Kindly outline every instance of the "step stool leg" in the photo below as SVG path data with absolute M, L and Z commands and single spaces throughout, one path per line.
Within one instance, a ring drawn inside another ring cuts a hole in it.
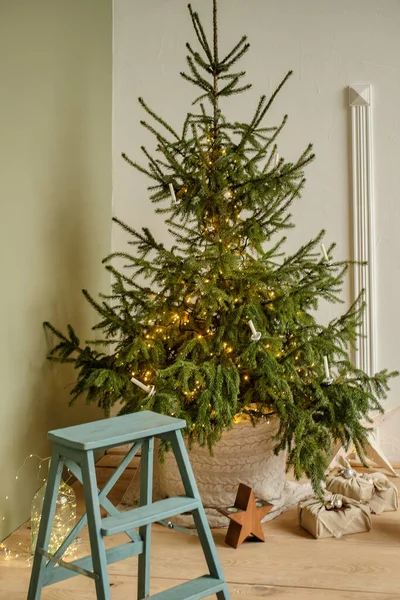
M 208 522 L 195 479 L 190 462 L 182 436 L 181 431 L 176 431 L 171 434 L 170 438 L 185 490 L 187 496 L 195 498 L 199 500 L 199 508 L 193 511 L 193 517 L 209 570 L 211 576 L 219 579 L 225 582 L 225 579 Z M 225 589 L 217 593 L 218 600 L 230 600 L 230 594 L 226 585 Z
M 54 445 L 53 449 L 42 512 L 32 570 L 27 600 L 40 600 L 45 575 L 46 557 L 39 553 L 39 549 L 47 551 L 49 545 L 54 517 L 56 509 L 56 504 L 63 467 L 63 462 L 61 458 L 59 446 Z
M 96 477 L 94 457 L 92 451 L 88 451 L 83 453 L 81 468 L 82 468 L 82 478 L 86 508 L 91 551 L 93 566 L 93 571 L 98 575 L 98 579 L 95 580 L 97 600 L 111 600 L 110 588 L 107 567 L 107 561 L 103 538 L 101 534 L 101 516 Z
M 138 558 L 138 600 L 143 600 L 150 595 L 150 565 L 151 543 L 151 524 L 139 527 L 139 534 L 143 541 L 143 551 Z M 142 447 L 140 474 L 140 506 L 152 503 L 153 467 L 154 437 L 144 440 Z

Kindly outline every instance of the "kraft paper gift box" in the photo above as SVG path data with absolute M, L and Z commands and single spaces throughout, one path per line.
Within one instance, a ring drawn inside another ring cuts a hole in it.
M 371 482 L 373 486 L 373 494 L 370 503 L 370 509 L 372 513 L 379 514 L 385 512 L 398 510 L 398 492 L 397 488 L 393 482 L 389 480 L 387 476 L 382 473 L 376 472 L 378 473 L 365 473 L 361 475 L 361 477 Z
M 371 500 L 374 493 L 374 486 L 372 481 L 368 478 L 361 477 L 356 474 L 347 480 L 342 474 L 337 474 L 335 475 L 331 475 L 326 478 L 326 489 L 333 494 L 340 494 L 348 498 L 351 498 L 362 503 L 369 503 Z
M 368 505 L 362 504 L 353 499 L 344 497 L 340 495 L 327 494 L 324 499 L 325 503 L 323 503 L 316 497 L 311 498 L 300 502 L 298 506 L 298 510 L 300 526 L 307 530 L 314 538 L 328 538 L 330 537 L 339 538 L 346 535 L 369 531 L 371 527 L 370 511 Z M 342 507 L 328 510 L 326 507 L 330 500 L 339 498 L 342 502 Z

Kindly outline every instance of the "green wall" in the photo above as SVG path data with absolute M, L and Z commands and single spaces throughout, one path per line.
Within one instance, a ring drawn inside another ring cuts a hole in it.
M 16 481 L 16 471 L 30 453 L 48 456 L 46 433 L 49 429 L 101 417 L 97 409 L 85 407 L 83 401 L 72 408 L 68 408 L 68 390 L 75 374 L 66 367 L 48 363 L 45 358 L 51 341 L 47 339 L 41 324 L 46 319 L 63 328 L 70 321 L 83 336 L 88 336 L 95 317 L 80 292 L 84 286 L 94 293 L 108 290 L 109 278 L 100 261 L 110 251 L 111 205 L 112 0 L 0 0 L 0 260 L 1 274 L 0 321 L 0 540 L 28 518 L 31 499 L 37 487 L 37 461 L 30 458 Z

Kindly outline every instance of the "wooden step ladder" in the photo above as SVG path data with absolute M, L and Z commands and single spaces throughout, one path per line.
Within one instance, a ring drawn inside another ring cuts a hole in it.
M 107 565 L 138 554 L 138 600 L 198 600 L 215 594 L 219 600 L 231 600 L 183 440 L 181 429 L 185 427 L 185 421 L 147 411 L 143 412 L 52 431 L 47 435 L 53 443 L 53 451 L 27 600 L 40 600 L 43 587 L 47 586 L 80 574 L 93 579 L 96 587 L 97 600 L 111 600 Z M 184 512 L 192 513 L 208 567 L 208 574 L 155 595 L 150 596 L 150 568 L 151 524 Z M 49 543 L 62 471 L 65 465 L 83 485 L 86 508 L 85 513 L 54 554 L 48 552 Z M 186 496 L 177 496 L 156 502 L 152 502 L 152 477 L 154 442 L 155 437 L 170 442 L 175 455 L 184 486 Z M 108 500 L 107 495 L 140 448 L 142 452 L 140 478 L 140 507 L 122 513 Z M 94 451 L 105 450 L 123 444 L 133 445 L 102 490 L 98 490 L 95 471 Z M 89 532 L 91 555 L 71 562 L 65 562 L 62 557 L 67 549 L 87 523 Z M 106 550 L 104 544 L 104 537 L 116 534 L 124 531 L 130 539 L 128 543 Z M 110 516 L 102 519 L 100 511 L 101 505 Z

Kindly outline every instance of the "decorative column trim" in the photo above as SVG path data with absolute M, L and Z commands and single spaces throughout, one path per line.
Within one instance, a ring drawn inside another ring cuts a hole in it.
M 374 374 L 376 370 L 376 325 L 375 302 L 375 241 L 373 205 L 372 141 L 371 94 L 371 85 L 355 85 L 349 87 L 349 101 L 351 113 L 352 161 L 353 215 L 353 257 L 355 261 L 366 262 L 368 266 L 354 265 L 354 293 L 356 298 L 361 291 L 365 290 L 366 309 L 363 323 L 359 328 L 358 348 L 355 358 L 356 366 L 370 375 Z

